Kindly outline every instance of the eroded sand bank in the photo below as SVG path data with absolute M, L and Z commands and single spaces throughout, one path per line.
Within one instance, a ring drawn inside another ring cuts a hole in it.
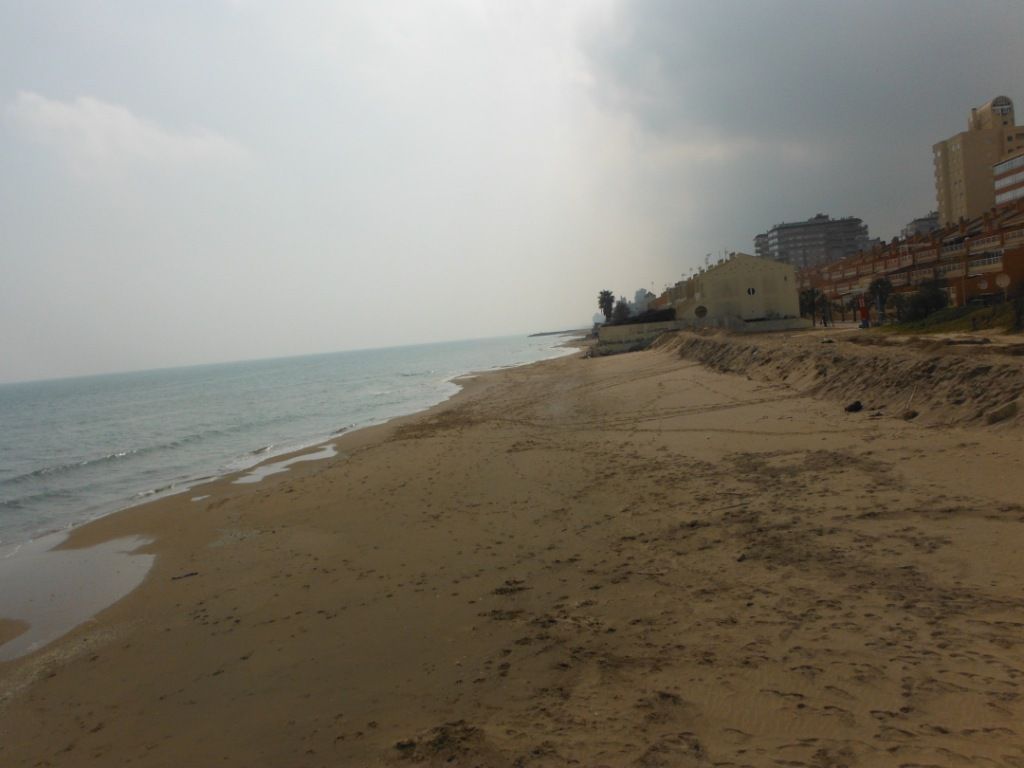
M 1024 479 L 1019 429 L 939 428 L 853 412 L 782 385 L 714 372 L 664 350 L 591 360 L 568 358 L 477 377 L 457 399 L 423 415 L 339 438 L 336 459 L 302 463 L 248 486 L 222 481 L 195 490 L 204 499 L 172 498 L 106 518 L 73 532 L 71 547 L 132 535 L 151 538 L 156 562 L 142 587 L 92 621 L 37 654 L 0 666 L 0 765 L 25 765 L 518 765 L 1024 765 L 1024 564 L 1021 560 Z

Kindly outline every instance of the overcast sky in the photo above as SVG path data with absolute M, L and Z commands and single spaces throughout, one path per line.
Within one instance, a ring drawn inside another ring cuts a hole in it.
M 164 3 L 0 0 L 0 381 L 17 380 L 579 327 L 590 322 L 599 289 L 662 288 L 722 249 L 751 251 L 753 235 L 783 220 L 802 220 L 818 212 L 863 217 L 872 234 L 890 239 L 908 220 L 935 208 L 930 145 L 964 128 L 969 109 L 1002 92 L 1024 105 L 1024 4 L 1018 0 L 834 2 L 428 0 L 355 2 L 186 0 Z

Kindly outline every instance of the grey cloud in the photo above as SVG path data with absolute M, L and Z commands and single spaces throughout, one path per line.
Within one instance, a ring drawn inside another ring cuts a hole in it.
M 725 136 L 821 137 L 830 128 L 844 133 L 870 125 L 888 129 L 965 110 L 960 104 L 994 95 L 991 90 L 1015 86 L 1023 59 L 1016 35 L 1024 20 L 1024 6 L 1017 3 L 886 2 L 828 3 L 789 0 L 769 3 L 733 2 L 674 2 L 670 0 L 642 0 L 621 4 L 614 26 L 589 40 L 588 51 L 603 79 L 607 102 L 632 112 L 648 129 L 664 133 L 708 129 Z
M 653 145 L 724 141 L 736 150 L 720 162 L 700 169 L 681 168 L 673 183 L 701 190 L 703 232 L 689 232 L 703 244 L 725 239 L 738 248 L 750 248 L 749 237 L 780 219 L 802 218 L 823 209 L 836 215 L 862 215 L 875 233 L 890 237 L 904 222 L 934 206 L 931 180 L 930 144 L 963 128 L 968 109 L 1004 91 L 1024 102 L 1024 93 L 1013 93 L 1024 59 L 1016 34 L 1024 25 L 1024 5 L 1010 2 L 953 3 L 928 1 L 831 3 L 790 0 L 769 3 L 639 0 L 620 4 L 612 23 L 589 38 L 585 46 L 595 73 L 595 98 L 607 109 L 628 114 Z M 712 224 L 722 225 L 723 231 L 711 233 Z

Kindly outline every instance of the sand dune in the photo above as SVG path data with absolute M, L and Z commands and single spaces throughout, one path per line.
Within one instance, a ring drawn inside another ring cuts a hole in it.
M 669 344 L 657 351 L 594 359 L 568 358 L 478 377 L 458 398 L 426 414 L 339 438 L 336 458 L 300 464 L 249 486 L 220 481 L 191 492 L 205 500 L 168 499 L 103 519 L 74 533 L 72 547 L 128 535 L 154 536 L 155 567 L 140 589 L 48 649 L 0 668 L 0 764 L 9 765 L 568 766 L 917 766 L 1024 765 L 1024 567 L 1019 556 L 1024 516 L 1020 432 L 1007 427 L 936 428 L 871 411 L 847 414 L 838 400 L 808 397 L 805 389 L 764 372 L 753 378 L 710 370 Z

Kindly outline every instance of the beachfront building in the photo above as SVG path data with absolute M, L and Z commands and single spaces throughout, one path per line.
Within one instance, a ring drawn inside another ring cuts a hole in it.
M 900 234 L 904 238 L 911 238 L 921 235 L 928 235 L 940 229 L 938 211 L 933 211 L 925 216 L 916 218 L 903 227 Z M 880 243 L 870 243 L 868 248 L 882 244 Z
M 835 301 L 845 303 L 867 293 L 872 282 L 879 277 L 887 278 L 896 293 L 913 293 L 924 283 L 939 281 L 954 306 L 975 302 L 988 303 L 1024 293 L 1024 196 L 971 219 L 964 219 L 933 233 L 906 238 L 861 253 L 837 263 L 800 272 L 800 289 L 815 287 Z
M 711 327 L 743 332 L 777 331 L 808 327 L 810 322 L 800 318 L 796 271 L 791 265 L 742 253 L 732 253 L 729 257 L 678 282 L 649 303 L 649 309 L 667 311 L 668 318 L 649 321 L 641 317 L 623 323 L 602 325 L 598 330 L 599 355 L 642 347 L 660 334 L 685 329 Z
M 770 258 L 768 242 L 768 233 L 762 233 L 755 236 L 754 242 L 755 248 L 755 254 L 757 257 L 766 259 Z
M 654 309 L 651 305 L 657 297 L 652 292 L 644 288 L 636 289 L 632 302 L 628 302 L 631 314 L 638 315 L 648 311 L 650 309 Z
M 755 251 L 758 257 L 784 262 L 798 269 L 805 269 L 832 262 L 848 257 L 866 248 L 869 236 L 867 227 L 860 218 L 852 217 L 836 219 L 820 213 L 805 221 L 779 223 L 766 232 L 754 237 Z
M 940 225 L 947 226 L 955 224 L 961 219 L 974 219 L 997 204 L 993 183 L 993 166 L 1024 149 L 1024 126 L 1016 126 L 1013 102 L 1007 96 L 998 96 L 982 106 L 971 110 L 966 130 L 933 145 L 934 173 Z
M 996 207 L 1024 198 L 1024 149 L 993 166 L 994 191 Z
M 674 303 L 676 320 L 696 325 L 712 325 L 747 330 L 758 330 L 755 324 L 799 317 L 799 303 L 795 269 L 788 264 L 743 253 L 734 253 L 726 260 L 694 275 L 679 286 L 681 294 Z

